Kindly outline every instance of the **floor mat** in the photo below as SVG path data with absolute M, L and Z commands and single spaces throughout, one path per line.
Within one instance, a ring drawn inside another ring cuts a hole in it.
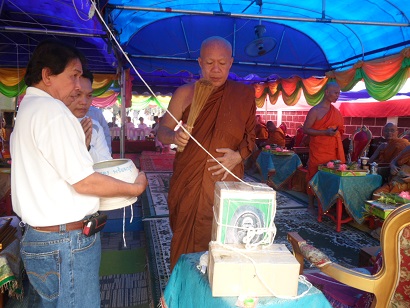
M 169 215 L 167 200 L 168 198 L 169 183 L 172 173 L 159 173 L 147 172 L 146 175 L 148 183 L 146 190 L 146 196 L 147 200 L 143 199 L 142 206 L 143 216 L 144 218 L 155 217 L 165 217 Z
M 172 173 L 161 173 L 147 172 L 146 174 L 148 182 L 148 186 L 146 190 L 146 200 L 143 198 L 142 206 L 144 218 L 152 218 L 165 217 L 169 215 L 167 200 L 168 196 L 169 184 Z M 276 192 L 277 209 L 283 209 L 304 208 L 306 205 L 291 198 L 280 192 Z M 244 181 L 247 182 L 257 182 L 255 179 L 249 176 L 245 176 Z
M 158 172 L 172 172 L 173 170 L 173 164 L 175 156 L 176 155 L 163 154 L 160 154 L 156 155 L 144 155 L 146 156 L 141 155 L 139 159 L 139 162 L 140 170 L 147 172 L 153 171 Z
M 149 220 L 144 222 L 144 227 L 146 238 L 148 253 L 148 262 L 150 277 L 149 276 L 152 295 L 154 303 L 154 307 L 158 307 L 161 295 L 168 281 L 170 274 L 170 245 L 172 236 L 172 232 L 169 225 L 169 218 L 159 218 L 157 219 Z
M 118 274 L 100 277 L 101 295 L 101 307 L 107 308 L 122 307 L 147 308 L 153 307 L 149 303 L 148 285 L 147 271 L 137 273 L 122 275 L 118 275 Z
M 118 274 L 130 274 L 145 271 L 146 259 L 146 253 L 144 248 L 138 248 L 140 249 L 135 249 L 116 251 L 112 250 L 102 251 L 100 270 L 100 276 L 104 276 Z

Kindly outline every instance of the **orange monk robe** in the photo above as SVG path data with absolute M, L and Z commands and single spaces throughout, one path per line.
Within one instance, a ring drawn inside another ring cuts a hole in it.
M 331 160 L 339 160 L 343 163 L 345 162 L 345 158 L 341 136 L 344 132 L 344 123 L 343 118 L 338 109 L 337 109 L 331 104 L 330 109 L 324 117 L 313 124 L 312 129 L 319 130 L 325 130 L 329 128 L 338 128 L 338 130 L 334 136 L 311 136 L 310 135 L 308 168 L 307 177 L 307 184 L 311 180 L 318 170 L 318 166 L 321 164 L 325 164 Z M 308 193 L 312 193 L 309 189 Z
M 285 135 L 281 128 L 278 127 L 274 132 L 269 131 L 268 140 L 268 144 L 270 145 L 275 144 L 279 146 L 284 147 L 286 143 Z
M 410 142 L 406 139 L 391 139 L 389 140 L 388 140 L 386 148 L 380 151 L 379 156 L 377 160 L 378 163 L 390 163 L 394 158 L 398 156 L 398 155 L 406 146 L 410 145 Z
M 397 166 L 400 168 L 400 172 L 392 177 L 389 182 L 377 189 L 373 193 L 373 199 L 378 199 L 380 198 L 379 194 L 384 193 L 389 193 L 398 194 L 404 191 L 410 191 L 410 183 L 407 183 L 403 178 L 410 176 L 410 151 L 405 151 L 400 153 L 397 157 L 396 162 Z
M 175 157 L 173 175 L 170 182 L 168 201 L 171 228 L 173 233 L 171 244 L 171 270 L 181 254 L 204 251 L 209 249 L 208 245 L 211 240 L 211 232 L 214 215 L 213 211 L 214 193 L 215 182 L 220 181 L 224 175 L 214 176 L 207 169 L 216 163 L 207 163 L 208 154 L 190 139 L 183 152 L 177 152 Z M 254 100 L 254 92 L 252 88 L 246 85 L 228 80 L 224 85 L 214 91 L 203 108 L 194 125 L 192 134 L 197 141 L 215 157 L 222 157 L 221 153 L 216 152 L 216 148 L 229 148 L 235 151 L 239 150 L 243 159 L 247 158 L 253 151 L 255 144 L 255 118 L 256 106 Z M 242 162 L 231 171 L 240 178 L 244 177 L 244 167 Z M 189 107 L 184 112 L 182 119 L 186 124 L 189 111 Z M 224 181 L 238 181 L 231 174 Z
M 255 130 L 256 138 L 261 139 L 267 139 L 268 137 L 268 131 L 266 125 L 261 123 L 257 123 L 255 126 Z

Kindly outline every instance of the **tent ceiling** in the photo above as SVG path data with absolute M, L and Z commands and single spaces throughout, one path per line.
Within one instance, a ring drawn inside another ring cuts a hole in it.
M 116 56 L 109 50 L 108 39 L 105 29 L 96 16 L 90 19 L 88 15 L 92 4 L 87 0 L 0 0 L 0 67 L 13 68 L 25 68 L 29 58 L 36 45 L 41 41 L 48 38 L 59 38 L 78 47 L 87 57 L 91 69 L 96 72 L 105 73 L 115 73 L 117 65 Z
M 302 77 L 323 76 L 326 71 L 349 68 L 359 60 L 371 60 L 399 52 L 410 44 L 410 6 L 404 0 L 345 0 L 341 1 L 317 0 L 292 1 L 286 0 L 265 1 L 259 0 L 143 0 L 101 0 L 96 3 L 104 19 L 137 69 L 154 91 L 167 92 L 188 81 L 199 78 L 199 67 L 196 61 L 202 40 L 211 35 L 223 36 L 233 44 L 235 60 L 231 77 L 238 80 L 253 82 L 297 75 Z M 91 69 L 96 72 L 115 72 L 117 65 L 115 54 L 107 37 L 106 28 L 96 14 L 89 18 L 90 0 L 0 0 L 0 67 L 25 67 L 30 53 L 40 40 L 52 36 L 68 40 L 80 48 L 88 57 Z M 275 38 L 276 46 L 272 51 L 260 57 L 250 57 L 244 51 L 246 46 L 256 38 L 254 29 L 259 23 L 267 27 L 263 36 Z M 134 73 L 133 83 L 138 92 L 146 92 L 146 87 Z

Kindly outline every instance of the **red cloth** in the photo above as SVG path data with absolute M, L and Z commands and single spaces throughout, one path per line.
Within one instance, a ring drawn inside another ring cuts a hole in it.
M 339 108 L 341 113 L 344 117 L 363 117 L 370 118 L 374 117 L 379 118 L 403 116 L 410 116 L 410 99 L 393 99 L 395 100 L 384 101 L 386 102 L 362 103 L 357 103 L 345 102 L 341 103 Z
M 303 146 L 301 144 L 303 139 L 305 135 L 303 131 L 303 127 L 302 129 L 301 127 L 297 129 L 295 138 L 294 147 L 299 147 Z
M 360 131 L 354 136 L 353 143 L 353 152 L 351 157 L 351 161 L 357 161 L 359 157 L 360 155 L 361 157 L 362 152 L 366 146 L 371 140 L 369 140 L 369 138 L 366 132 L 364 131 Z
M 325 164 L 331 160 L 340 160 L 343 164 L 345 161 L 345 157 L 341 137 L 344 132 L 344 122 L 341 113 L 332 104 L 329 110 L 325 116 L 322 119 L 318 120 L 313 124 L 312 129 L 319 130 L 325 130 L 329 128 L 334 128 L 338 127 L 337 133 L 333 136 L 310 136 L 308 169 L 307 176 L 307 184 L 311 180 L 318 170 L 318 166 L 321 164 Z
M 204 251 L 208 250 L 208 246 L 211 239 L 211 233 L 213 218 L 214 187 L 216 182 L 221 180 L 223 175 L 212 176 L 212 171 L 206 170 L 216 164 L 206 162 L 210 157 L 191 138 L 183 152 L 177 152 L 175 156 L 173 175 L 170 182 L 168 201 L 171 228 L 173 232 L 173 237 L 171 243 L 171 270 L 181 254 Z M 220 87 L 213 92 L 203 108 L 195 123 L 192 134 L 195 139 L 216 158 L 222 154 L 216 152 L 216 148 L 228 148 L 239 151 L 244 159 L 252 153 L 255 146 L 255 115 L 256 109 L 253 88 L 243 84 L 228 80 L 225 85 Z M 243 179 L 244 171 L 244 165 L 239 163 L 232 171 L 238 177 Z M 189 106 L 183 113 L 182 121 L 186 123 L 189 112 Z M 229 175 L 224 181 L 237 181 L 233 176 Z

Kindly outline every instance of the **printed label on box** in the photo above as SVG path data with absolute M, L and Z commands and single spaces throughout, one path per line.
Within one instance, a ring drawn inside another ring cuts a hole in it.
M 276 192 L 271 188 L 264 184 L 259 184 L 251 189 L 242 183 L 232 182 L 217 182 L 215 191 L 214 212 L 215 217 L 213 222 L 212 231 L 212 240 L 225 244 L 246 243 L 244 242 L 255 243 L 260 241 L 265 237 L 271 236 L 269 228 L 274 228 L 274 217 L 276 209 Z M 249 238 L 247 238 L 248 231 L 252 229 L 258 231 Z

